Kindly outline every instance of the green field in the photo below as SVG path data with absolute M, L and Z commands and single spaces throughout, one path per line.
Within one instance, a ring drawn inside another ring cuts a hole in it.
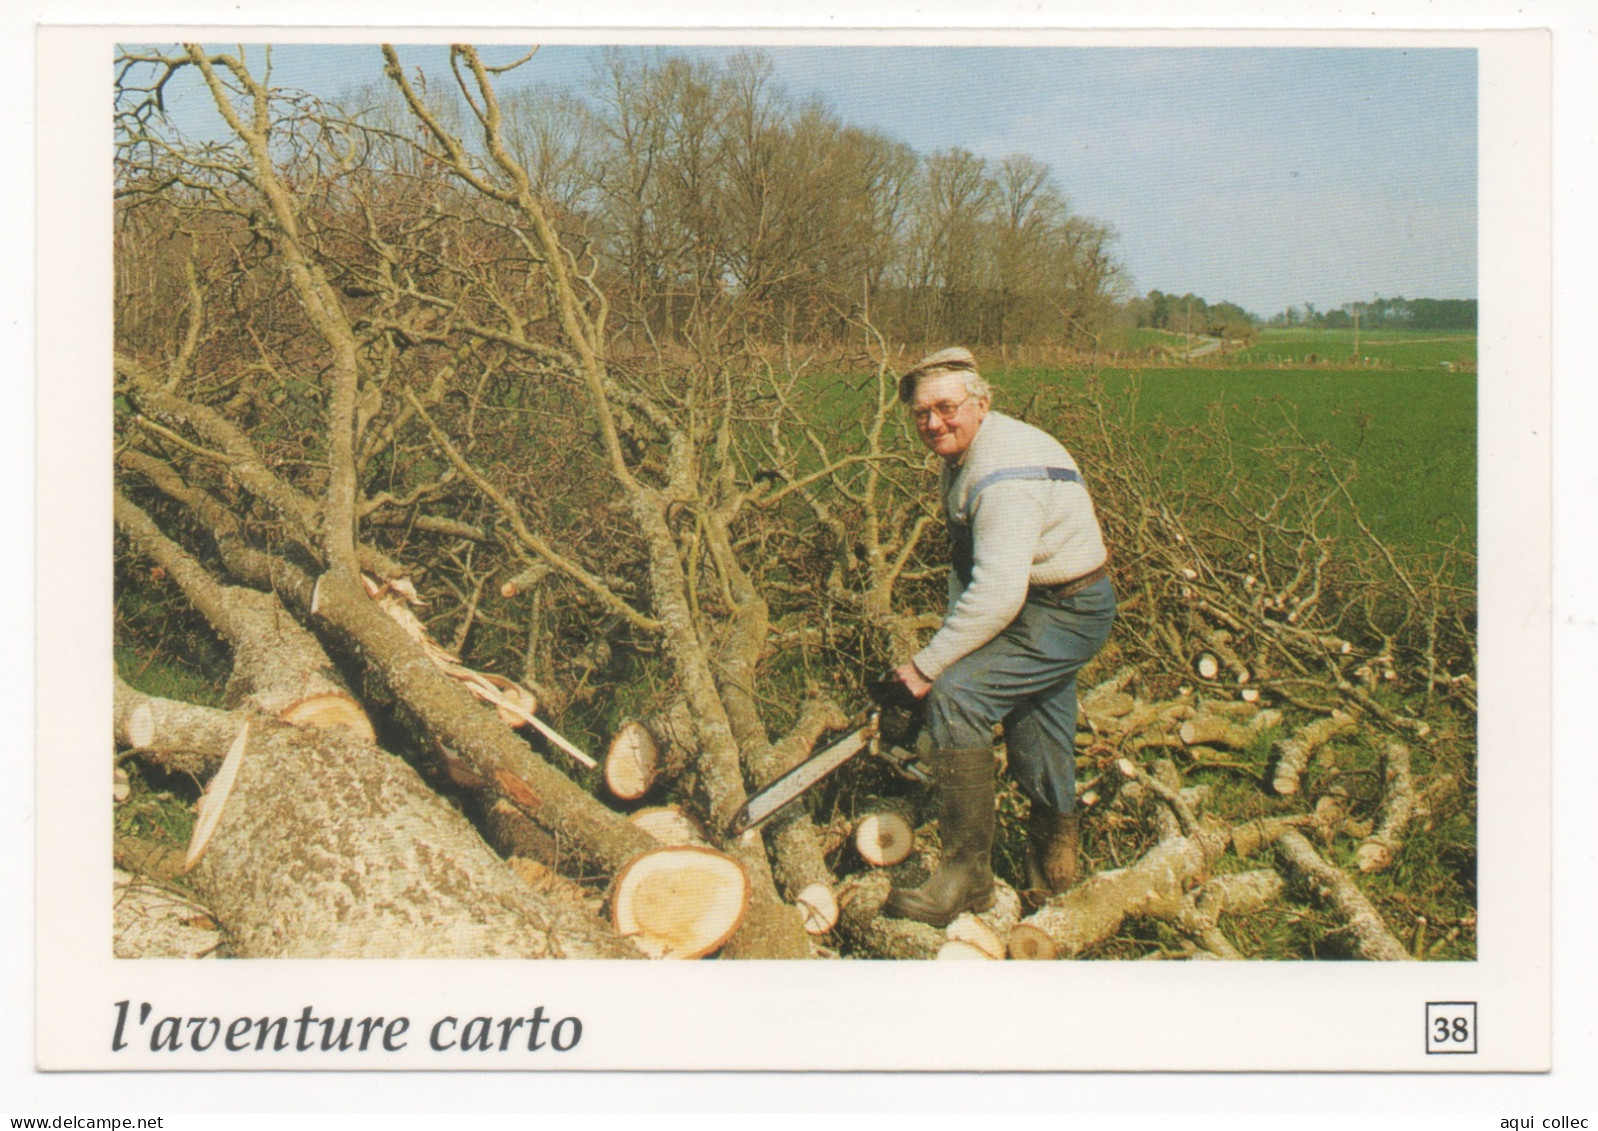
M 996 407 L 1054 429 L 1065 406 L 1083 404 L 1094 387 L 1116 425 L 1150 452 L 1164 450 L 1171 434 L 1209 427 L 1217 409 L 1234 444 L 1230 459 L 1239 473 L 1268 477 L 1279 473 L 1258 448 L 1293 425 L 1307 443 L 1326 443 L 1357 466 L 1349 488 L 1367 523 L 1382 540 L 1425 554 L 1446 543 L 1473 549 L 1476 534 L 1477 404 L 1474 336 L 1435 335 L 1427 338 L 1391 331 L 1374 336 L 1369 348 L 1394 360 L 1379 367 L 1330 366 L 1306 360 L 1340 338 L 1335 331 L 1265 331 L 1256 349 L 1181 366 L 1155 364 L 1140 368 L 989 368 L 986 373 L 996 389 Z M 837 427 L 858 418 L 865 389 L 854 379 L 836 378 L 818 387 L 814 405 L 819 419 Z M 1168 483 L 1191 482 L 1207 471 L 1190 460 L 1160 468 Z M 1434 362 L 1442 354 L 1460 361 L 1450 370 Z M 1298 364 L 1266 361 L 1267 356 L 1287 357 L 1297 352 Z M 1345 517 L 1340 532 L 1357 537 L 1357 527 Z M 1082 447 L 1066 432 L 1060 433 L 1068 447 Z
M 1261 328 L 1250 348 L 1239 350 L 1229 346 L 1224 354 L 1214 355 L 1212 362 L 1230 367 L 1251 368 L 1295 366 L 1438 370 L 1471 370 L 1476 364 L 1476 334 L 1456 331 L 1361 330 L 1356 355 L 1353 329 L 1272 328 Z M 1161 356 L 1182 353 L 1191 343 L 1184 333 L 1148 328 L 1117 328 L 1105 333 L 1099 343 L 1103 351 Z
M 1384 329 L 1360 331 L 1357 356 L 1363 363 L 1398 369 L 1443 370 L 1450 366 L 1456 369 L 1473 369 L 1476 361 L 1476 334 L 1463 332 L 1435 332 Z M 1252 348 L 1227 355 L 1227 364 L 1238 366 L 1274 365 L 1284 362 L 1310 364 L 1326 363 L 1345 364 L 1355 361 L 1353 329 L 1268 329 L 1262 330 Z
M 1206 423 L 1218 408 L 1236 445 L 1232 457 L 1239 473 L 1269 476 L 1275 472 L 1258 450 L 1263 438 L 1293 422 L 1306 440 L 1329 443 L 1338 453 L 1353 457 L 1358 471 L 1350 489 L 1370 527 L 1384 540 L 1424 552 L 1459 538 L 1462 545 L 1472 546 L 1476 531 L 1476 375 L 1419 367 L 1371 370 L 1238 367 L 1151 368 L 1145 371 L 1101 370 L 1097 378 L 1116 422 L 1149 444 L 1161 434 Z M 1002 407 L 1018 410 L 1053 387 L 1068 399 L 1087 392 L 1087 375 L 1035 368 L 993 375 Z M 1190 479 L 1198 468 L 1167 468 L 1170 477 Z
M 1155 351 L 1180 351 L 1187 347 L 1188 339 L 1186 335 L 1154 328 L 1118 328 L 1105 333 L 1100 343 L 1103 349 L 1126 352 Z

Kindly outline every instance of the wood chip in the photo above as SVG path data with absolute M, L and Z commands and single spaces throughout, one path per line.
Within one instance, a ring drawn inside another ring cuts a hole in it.
M 197 864 L 213 836 L 242 764 L 248 737 L 249 727 L 247 722 L 241 726 L 238 735 L 199 801 L 196 822 L 182 870 L 187 873 Z

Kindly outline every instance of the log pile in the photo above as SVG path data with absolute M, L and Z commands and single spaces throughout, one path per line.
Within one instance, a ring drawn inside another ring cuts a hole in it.
M 1203 699 L 1188 693 L 1171 700 L 1146 701 L 1124 691 L 1130 680 L 1121 673 L 1083 695 L 1083 711 L 1093 729 L 1092 744 L 1080 759 L 1088 826 L 1146 827 L 1153 844 L 1126 865 L 1097 871 L 1024 917 L 1011 889 L 1003 884 L 997 907 L 981 916 L 962 916 L 943 931 L 879 914 L 892 885 L 918 885 L 937 866 L 936 827 L 915 831 L 911 855 L 883 867 L 856 849 L 865 870 L 841 881 L 838 933 L 852 951 L 877 957 L 1028 960 L 1087 957 L 1138 924 L 1158 924 L 1181 938 L 1181 956 L 1233 960 L 1251 956 L 1230 935 L 1226 924 L 1254 919 L 1300 897 L 1333 922 L 1332 935 L 1347 935 L 1351 955 L 1376 960 L 1402 960 L 1410 956 L 1359 885 L 1356 870 L 1336 866 L 1309 838 L 1345 854 L 1352 845 L 1359 851 L 1359 870 L 1374 870 L 1373 852 L 1398 847 L 1416 803 L 1407 746 L 1390 742 L 1384 756 L 1386 787 L 1370 820 L 1355 820 L 1346 789 L 1334 783 L 1319 788 L 1308 811 L 1282 812 L 1233 824 L 1203 811 L 1213 791 L 1189 780 L 1210 771 L 1250 775 L 1262 800 L 1276 793 L 1271 775 L 1283 744 L 1325 749 L 1367 737 L 1351 713 L 1291 726 L 1281 710 L 1242 700 Z M 1247 870 L 1242 863 L 1269 848 L 1273 868 Z M 859 825 L 875 830 L 881 814 L 874 813 Z M 1251 765 L 1234 759 L 1252 752 Z M 1225 759 L 1207 744 L 1227 749 Z
M 252 957 L 577 957 L 635 957 L 638 951 L 584 909 L 555 902 L 527 889 L 470 824 L 401 760 L 379 747 L 363 712 L 295 713 L 307 699 L 347 697 L 321 644 L 282 607 L 276 595 L 218 583 L 199 562 L 164 535 L 141 509 L 119 495 L 115 511 L 119 527 L 143 552 L 157 560 L 230 645 L 234 660 L 226 710 L 207 709 L 137 693 L 119 681 L 114 711 L 118 739 L 136 752 L 150 750 L 164 763 L 215 767 L 198 807 L 193 837 L 181 869 L 226 933 L 230 954 Z
M 389 953 L 400 933 L 376 905 L 395 906 L 383 883 L 442 867 L 475 877 L 426 914 L 459 924 L 405 942 L 402 953 L 707 957 L 727 950 L 751 913 L 750 851 L 770 850 L 790 909 L 817 953 L 899 958 L 1035 959 L 1086 957 L 1137 924 L 1164 924 L 1191 957 L 1246 957 L 1226 922 L 1302 895 L 1335 919 L 1359 956 L 1387 960 L 1408 955 L 1353 877 L 1322 854 L 1355 840 L 1359 872 L 1390 868 L 1423 802 L 1405 743 L 1386 744 L 1380 802 L 1355 821 L 1344 787 L 1301 788 L 1336 773 L 1339 745 L 1362 741 L 1388 720 L 1341 707 L 1324 716 L 1184 688 L 1173 698 L 1143 698 L 1139 670 L 1126 666 L 1083 694 L 1079 794 L 1089 820 L 1125 839 L 1148 838 L 1134 860 L 1100 870 L 1024 917 L 1016 891 L 1001 880 L 995 908 L 939 929 L 886 917 L 881 909 L 893 884 L 916 886 L 937 866 L 936 825 L 915 829 L 915 808 L 903 798 L 885 798 L 831 835 L 795 811 L 724 847 L 678 803 L 618 812 L 581 793 L 551 810 L 567 779 L 508 734 L 536 717 L 537 702 L 524 686 L 472 670 L 436 643 L 413 613 L 405 587 L 370 580 L 341 589 L 326 576 L 309 589 L 318 616 L 358 642 L 420 716 L 454 782 L 483 800 L 482 835 L 514 864 L 508 869 L 400 762 L 376 747 L 373 727 L 335 676 L 320 643 L 262 594 L 219 585 L 129 501 L 118 499 L 118 523 L 143 552 L 158 560 L 235 649 L 226 709 L 200 707 L 141 694 L 118 679 L 113 722 L 118 745 L 162 768 L 206 779 L 193 840 L 181 866 L 224 927 L 231 954 L 320 956 Z M 673 791 L 690 757 L 680 705 L 618 727 L 604 762 L 605 790 L 621 805 Z M 1204 811 L 1211 787 L 1194 779 L 1213 773 L 1247 777 L 1265 794 L 1305 805 L 1232 824 Z M 330 828 L 363 844 L 361 897 L 328 895 L 353 883 L 335 870 L 307 887 L 302 855 Z M 821 700 L 762 765 L 775 777 L 844 720 L 835 707 Z M 593 913 L 599 896 L 545 882 L 569 861 L 597 862 L 610 877 L 607 923 Z M 1275 870 L 1238 873 L 1228 861 L 1253 858 L 1270 846 Z M 448 692 L 484 704 L 481 716 L 444 703 Z M 280 858 L 251 847 L 272 843 Z
M 1148 829 L 1149 846 L 1128 864 L 1101 869 L 1026 916 L 1016 891 L 1001 880 L 994 909 L 960 917 L 944 931 L 880 913 L 892 885 L 916 886 L 937 866 L 937 827 L 913 828 L 913 807 L 887 798 L 832 833 L 810 827 L 816 850 L 854 871 L 823 871 L 790 897 L 816 953 L 928 959 L 1041 959 L 1086 957 L 1137 923 L 1164 924 L 1191 957 L 1246 958 L 1226 930 L 1230 917 L 1257 915 L 1295 893 L 1326 909 L 1353 941 L 1353 954 L 1385 961 L 1409 956 L 1354 879 L 1313 846 L 1355 842 L 1361 872 L 1389 867 L 1420 804 L 1407 745 L 1388 742 L 1382 761 L 1386 788 L 1364 824 L 1351 818 L 1346 790 L 1319 790 L 1309 811 L 1281 812 L 1230 825 L 1202 811 L 1211 790 L 1189 779 L 1210 772 L 1253 775 L 1263 793 L 1281 794 L 1282 762 L 1292 758 L 1301 781 L 1309 753 L 1359 739 L 1363 728 L 1350 712 L 1289 726 L 1281 709 L 1188 693 L 1148 701 L 1131 691 L 1137 672 L 1120 671 L 1082 696 L 1088 728 L 1079 785 L 1089 827 Z M 335 717 L 307 740 L 311 719 L 273 720 L 251 702 L 221 711 L 143 695 L 118 680 L 114 719 L 118 743 L 163 767 L 209 777 L 187 868 L 227 928 L 228 946 L 237 954 L 373 954 L 397 935 L 382 916 L 365 925 L 356 903 L 339 900 L 339 927 L 329 934 L 315 906 L 304 904 L 293 937 L 282 937 L 280 908 L 296 904 L 296 894 L 279 883 L 244 878 L 234 847 L 269 839 L 294 852 L 316 841 L 315 829 L 348 824 L 359 805 L 340 781 L 360 789 L 375 824 L 364 836 L 395 860 L 396 875 L 445 857 L 476 873 L 468 919 L 480 919 L 485 903 L 525 916 L 498 937 L 491 926 L 430 933 L 429 953 L 605 954 L 698 959 L 721 951 L 745 919 L 750 894 L 748 871 L 678 804 L 640 807 L 623 821 L 641 836 L 610 884 L 607 925 L 597 921 L 578 887 L 554 905 L 547 878 L 561 861 L 556 839 L 533 819 L 541 806 L 505 772 L 476 778 L 492 801 L 485 827 L 514 865 L 464 864 L 459 836 L 447 850 L 421 792 L 394 792 L 404 775 L 392 759 L 379 771 L 369 729 Z M 661 742 L 639 721 L 620 727 L 606 759 L 607 790 L 619 796 L 620 767 L 652 766 Z M 1270 846 L 1275 869 L 1238 872 L 1228 861 L 1251 859 Z M 260 818 L 293 836 L 259 837 L 252 826 Z M 267 873 L 304 875 L 286 857 Z M 648 794 L 655 777 L 644 771 L 634 795 Z M 459 684 L 457 661 L 434 665 Z M 265 676 L 239 677 L 234 684 L 267 687 Z M 303 799 L 298 807 L 267 800 L 283 793 Z M 286 786 L 284 772 L 318 784 Z M 363 884 L 381 884 L 368 860 Z M 337 876 L 317 882 L 318 902 Z M 151 542 L 175 563 L 181 552 Z

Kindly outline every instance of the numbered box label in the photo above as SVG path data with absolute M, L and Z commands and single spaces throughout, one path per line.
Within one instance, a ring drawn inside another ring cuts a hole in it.
M 1426 1007 L 1427 1054 L 1473 1054 L 1477 1052 L 1477 1004 L 1473 1002 L 1427 1002 Z

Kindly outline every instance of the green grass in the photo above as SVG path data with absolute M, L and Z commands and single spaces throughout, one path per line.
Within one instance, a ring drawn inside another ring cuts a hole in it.
M 184 848 L 191 838 L 194 822 L 193 803 L 198 794 L 198 785 L 165 776 L 130 758 L 123 764 L 129 775 L 131 791 L 129 799 L 114 809 L 113 827 L 116 834 L 171 848 Z
M 1383 332 L 1361 336 L 1361 354 L 1392 359 L 1380 370 L 1309 365 L 1281 368 L 1268 357 L 1330 357 L 1341 331 L 1268 331 L 1256 349 L 1215 364 L 1100 370 L 1098 384 L 1128 438 L 1158 452 L 1164 436 L 1223 416 L 1236 443 L 1236 474 L 1269 476 L 1273 469 L 1255 448 L 1271 429 L 1290 417 L 1309 441 L 1326 441 L 1359 463 L 1352 491 L 1377 534 L 1403 547 L 1421 551 L 1460 532 L 1469 547 L 1475 537 L 1477 388 L 1474 373 L 1444 372 L 1437 356 L 1474 359 L 1474 340 Z M 1422 914 L 1444 960 L 1474 958 L 1475 853 L 1473 735 L 1462 721 L 1453 733 L 1444 725 L 1414 751 L 1419 781 L 1450 773 L 1462 786 L 1411 832 L 1411 842 L 1392 872 L 1360 880 L 1398 936 L 1408 943 Z M 119 601 L 119 624 L 128 645 L 115 655 L 122 677 L 145 692 L 193 702 L 219 703 L 227 657 L 211 635 L 168 591 L 149 587 Z M 1224 928 L 1246 955 L 1347 958 L 1347 938 L 1330 912 L 1295 897 L 1256 916 L 1228 918 Z M 1190 783 L 1208 785 L 1214 792 L 1205 809 L 1235 819 L 1300 810 L 1303 803 L 1278 798 L 1263 785 L 1270 769 L 1272 730 L 1246 750 L 1225 756 L 1240 768 L 1182 765 Z M 118 831 L 180 847 L 188 840 L 196 784 L 133 767 L 134 798 L 116 811 Z M 1340 785 L 1355 799 L 1355 817 L 1368 820 L 1379 797 L 1380 739 L 1375 735 L 1338 744 L 1335 757 L 1316 759 L 1302 798 Z M 988 373 L 1000 394 L 997 407 L 1014 413 L 1036 403 L 1033 420 L 1055 428 L 1062 401 L 1081 402 L 1089 379 L 1083 371 L 1018 370 Z M 621 693 L 572 710 L 571 726 L 596 745 L 623 715 L 641 714 L 650 704 L 649 661 L 636 658 L 601 675 Z M 873 389 L 859 373 L 816 380 L 807 403 L 824 424 L 854 425 Z M 1145 846 L 1146 829 L 1118 832 L 1105 822 L 1088 823 L 1087 859 L 1095 869 L 1124 865 Z M 1094 956 L 1140 958 L 1155 950 L 1179 954 L 1183 941 L 1163 926 L 1136 923 Z M 1002 799 L 1005 832 L 996 856 L 1001 874 L 1015 876 L 1020 856 L 1020 796 L 1008 787 Z M 1222 460 L 1161 464 L 1154 464 L 1174 482 L 1224 469 Z M 764 687 L 798 692 L 808 671 L 773 669 Z M 1183 335 L 1138 330 L 1148 344 L 1182 345 Z M 1345 868 L 1356 841 L 1345 836 L 1329 852 Z M 1267 867 L 1268 859 L 1228 860 L 1225 868 Z M 845 796 L 842 776 L 815 800 Z M 864 759 L 853 773 L 887 772 Z
M 1149 350 L 1184 350 L 1189 340 L 1185 334 L 1150 328 L 1117 328 L 1106 333 L 1101 340 L 1101 347 L 1106 350 L 1116 350 L 1130 352 Z
M 1477 387 L 1475 374 L 1427 366 L 1377 369 L 1251 366 L 1233 354 L 1225 365 L 1153 366 L 1141 370 L 1101 368 L 1096 377 L 1111 412 L 1130 436 L 1155 452 L 1168 432 L 1203 425 L 1219 410 L 1235 443 L 1232 455 L 1238 474 L 1272 476 L 1277 469 L 1258 449 L 1268 434 L 1293 421 L 1309 443 L 1325 442 L 1358 465 L 1350 489 L 1363 517 L 1378 537 L 1394 546 L 1428 553 L 1453 542 L 1472 550 L 1476 539 Z M 1016 368 L 987 373 L 997 392 L 995 407 L 1053 428 L 1061 399 L 1078 402 L 1087 395 L 1087 373 L 1048 368 Z M 812 410 L 823 427 L 847 427 L 859 419 L 870 390 L 860 379 L 823 378 L 816 384 Z M 1327 330 L 1276 333 L 1272 341 L 1310 352 L 1325 345 Z M 1220 468 L 1177 463 L 1166 468 L 1171 484 L 1195 480 Z M 1351 539 L 1362 535 L 1339 504 L 1339 533 Z M 1422 348 L 1389 331 L 1392 351 Z M 1430 348 L 1455 347 L 1459 342 L 1436 340 Z M 907 444 L 916 444 L 906 425 Z M 1061 435 L 1069 449 L 1073 438 Z
M 121 763 L 129 775 L 131 796 L 114 810 L 113 827 L 116 834 L 180 850 L 189 842 L 194 822 L 193 806 L 200 784 L 183 775 L 169 774 L 130 757 Z M 115 669 L 130 686 L 150 695 L 212 706 L 221 706 L 223 689 L 219 682 L 207 679 L 192 669 L 157 657 L 146 657 L 132 647 L 114 646 Z
M 223 687 L 217 680 L 208 678 L 191 668 L 177 663 L 149 657 L 134 648 L 118 646 L 113 649 L 117 672 L 130 686 L 149 695 L 210 706 L 222 706 Z
M 1463 533 L 1467 545 L 1474 542 L 1476 527 L 1476 382 L 1473 374 L 1388 370 L 1262 370 L 1205 368 L 1154 368 L 1137 375 L 1127 370 L 1101 370 L 1100 379 L 1106 395 L 1123 410 L 1126 427 L 1151 439 L 1156 431 L 1205 422 L 1214 406 L 1221 407 L 1240 450 L 1237 454 L 1239 472 L 1271 474 L 1268 462 L 1253 447 L 1265 428 L 1293 418 L 1307 439 L 1326 442 L 1357 460 L 1358 474 L 1350 489 L 1368 524 L 1383 539 L 1424 551 Z M 999 407 L 1013 410 L 1026 405 L 1041 388 L 1063 381 L 1080 387 L 1082 378 L 1048 370 L 1018 370 L 994 376 L 995 384 L 1004 391 Z
M 1456 369 L 1475 367 L 1477 342 L 1475 333 L 1456 331 L 1419 331 L 1385 329 L 1360 331 L 1358 357 L 1387 368 L 1439 371 L 1450 365 Z M 1238 366 L 1275 365 L 1285 361 L 1291 364 L 1348 363 L 1355 359 L 1353 329 L 1268 329 L 1262 330 L 1252 348 L 1229 355 L 1228 364 Z

